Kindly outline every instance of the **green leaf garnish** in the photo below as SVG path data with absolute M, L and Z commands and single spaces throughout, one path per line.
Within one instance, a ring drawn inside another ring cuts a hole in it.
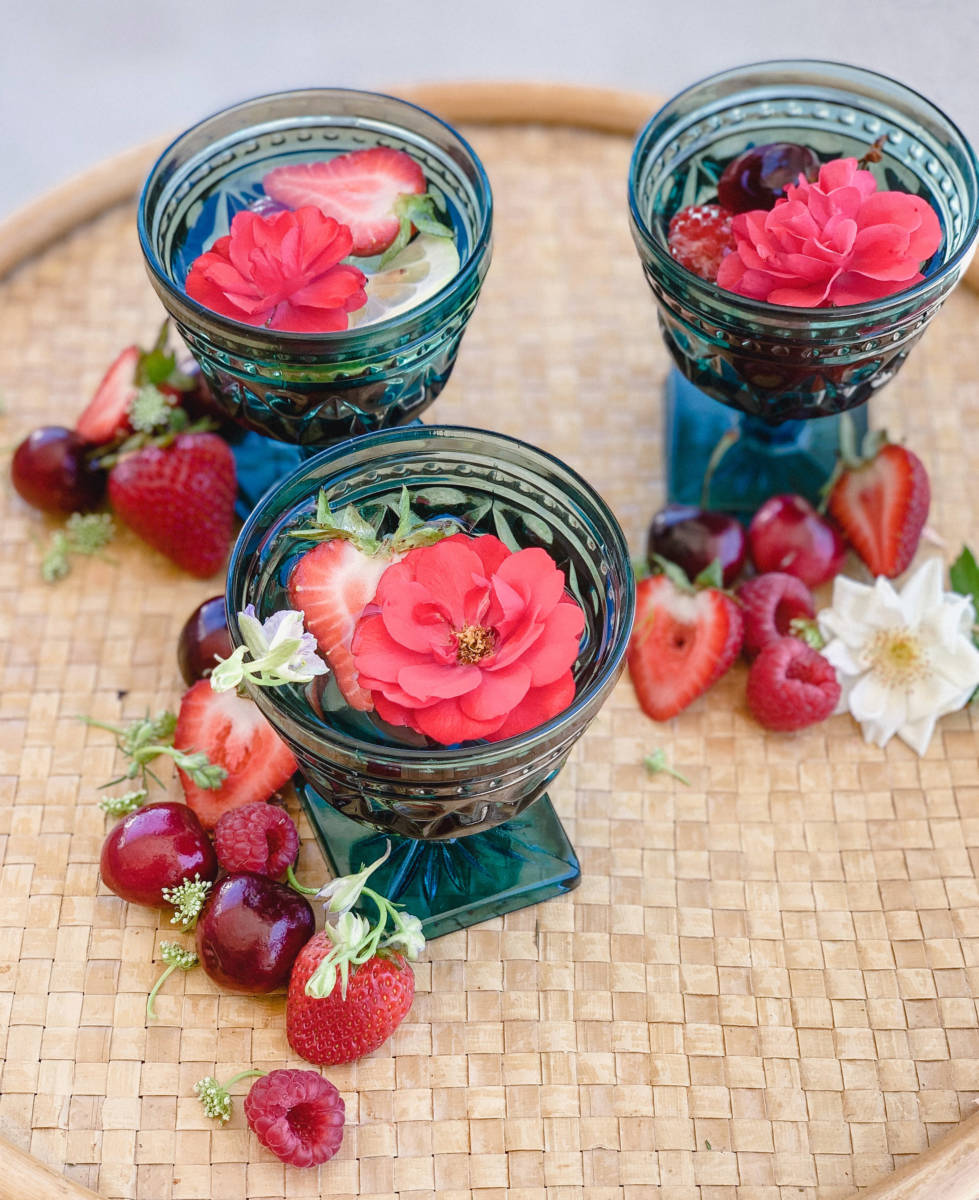
M 723 573 L 720 560 L 716 558 L 696 576 L 693 583 L 695 589 L 711 588 L 719 590 L 723 589 Z
M 691 786 L 690 780 L 684 775 L 669 764 L 667 760 L 665 750 L 658 748 L 643 758 L 643 765 L 650 774 L 666 773 L 686 786 Z
M 312 525 L 291 532 L 287 535 L 301 540 L 318 541 L 341 538 L 351 542 L 364 554 L 372 556 L 382 553 L 403 553 L 414 548 L 433 544 L 460 530 L 459 523 L 451 519 L 427 522 L 412 512 L 410 493 L 403 486 L 398 503 L 398 524 L 393 534 L 379 537 L 377 528 L 365 519 L 353 504 L 334 511 L 324 488 L 318 493 L 316 512 Z
M 963 546 L 959 556 L 951 566 L 949 571 L 950 585 L 953 591 L 961 595 L 971 598 L 975 614 L 979 617 L 979 566 L 973 553 L 969 547 Z M 973 626 L 973 643 L 979 648 L 979 626 Z M 970 703 L 976 702 L 979 697 L 979 687 L 971 697 Z
M 379 260 L 378 269 L 382 270 L 389 265 L 408 244 L 415 230 L 437 237 L 453 238 L 453 230 L 439 214 L 435 196 L 431 193 L 417 194 L 405 193 L 399 195 L 394 205 L 394 215 L 398 217 L 400 222 L 398 234 Z
M 105 796 L 99 802 L 99 807 L 108 815 L 116 817 L 128 815 L 144 805 L 148 794 L 144 787 L 129 791 L 117 796 Z
M 70 558 L 74 555 L 92 556 L 99 553 L 114 538 L 115 528 L 111 515 L 105 514 L 90 514 L 72 513 L 64 528 L 53 533 L 41 563 L 41 575 L 45 582 L 53 583 L 65 577 L 71 570 Z
M 162 785 L 148 764 L 161 755 L 170 757 L 178 767 L 186 772 L 197 786 L 210 791 L 219 788 L 228 775 L 225 768 L 210 761 L 204 752 L 185 752 L 174 747 L 172 743 L 177 721 L 175 714 L 165 710 L 153 718 L 147 716 L 126 726 L 115 726 L 86 717 L 79 718 L 90 726 L 107 730 L 115 735 L 117 750 L 130 760 L 125 773 L 101 786 L 108 787 L 123 781 L 139 778 L 143 789 L 148 788 L 149 778 Z

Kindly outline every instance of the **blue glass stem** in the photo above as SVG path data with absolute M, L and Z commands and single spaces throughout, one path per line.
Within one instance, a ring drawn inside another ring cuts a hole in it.
M 839 416 L 828 416 L 773 424 L 729 408 L 699 390 L 674 368 L 667 379 L 665 399 L 665 448 L 668 501 L 700 506 L 707 468 L 722 438 L 729 438 L 727 449 L 717 455 L 707 494 L 707 507 L 748 518 L 773 494 L 798 493 L 817 505 L 821 489 L 835 465 L 839 441 Z M 860 441 L 869 424 L 866 404 L 850 412 Z
M 300 800 L 335 875 L 349 874 L 380 857 L 390 840 L 392 854 L 372 875 L 370 887 L 420 918 L 426 938 L 434 938 L 567 892 L 580 882 L 580 864 L 548 797 L 544 795 L 513 820 L 469 837 L 437 841 L 426 841 L 388 835 L 341 815 L 307 784 L 299 786 Z M 364 906 L 365 915 L 374 916 L 371 905 Z

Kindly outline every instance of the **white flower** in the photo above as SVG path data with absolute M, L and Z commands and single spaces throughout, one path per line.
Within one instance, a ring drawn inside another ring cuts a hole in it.
M 417 960 L 425 946 L 425 937 L 422 930 L 422 923 L 418 917 L 408 913 L 398 913 L 396 919 L 395 930 L 388 936 L 385 942 L 385 946 L 392 949 L 401 950 L 408 959 L 412 961 Z
M 971 639 L 975 615 L 971 598 L 944 591 L 942 561 L 934 557 L 923 564 L 898 592 L 886 578 L 878 577 L 873 585 L 864 585 L 839 575 L 834 584 L 832 606 L 818 613 L 819 626 L 828 643 L 822 652 L 836 669 L 842 690 L 837 712 L 849 711 L 860 724 L 866 741 L 882 747 L 896 734 L 921 756 L 927 749 L 938 718 L 963 707 L 979 684 L 979 652 Z
M 374 870 L 387 860 L 391 852 L 391 844 L 389 840 L 383 855 L 357 873 L 338 877 L 330 881 L 316 893 L 316 898 L 326 901 L 327 920 L 335 923 L 334 915 L 347 913 L 357 904 L 365 887 L 367 880 Z
M 289 683 L 309 683 L 315 676 L 325 674 L 328 668 L 318 655 L 315 637 L 304 629 L 304 613 L 294 610 L 279 610 L 262 622 L 257 619 L 253 605 L 249 604 L 238 616 L 244 645 L 239 647 L 227 658 L 219 661 L 211 673 L 211 687 L 219 693 L 234 688 L 246 679 L 259 686 L 279 686 Z M 252 661 L 245 662 L 246 653 L 251 655 Z

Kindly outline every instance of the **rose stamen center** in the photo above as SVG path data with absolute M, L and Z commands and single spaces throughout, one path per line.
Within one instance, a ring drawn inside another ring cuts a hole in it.
M 463 629 L 451 631 L 456 641 L 457 647 L 457 660 L 460 664 L 469 665 L 474 665 L 493 653 L 495 646 L 495 638 L 492 630 L 479 625 L 467 625 Z
M 928 655 L 920 639 L 907 629 L 886 629 L 877 631 L 867 644 L 863 656 L 867 665 L 882 682 L 891 687 L 908 687 L 928 674 L 929 666 Z

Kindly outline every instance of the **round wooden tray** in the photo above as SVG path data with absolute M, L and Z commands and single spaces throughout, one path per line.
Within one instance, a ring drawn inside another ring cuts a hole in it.
M 793 737 L 766 735 L 746 715 L 743 667 L 671 724 L 648 722 L 624 680 L 550 792 L 583 861 L 584 883 L 572 895 L 433 942 L 419 968 L 416 1005 L 395 1038 L 371 1058 L 328 1073 L 347 1099 L 348 1129 L 339 1157 L 316 1173 L 286 1170 L 247 1132 L 240 1106 L 225 1129 L 205 1119 L 191 1091 L 199 1076 L 298 1064 L 284 1040 L 283 999 L 222 995 L 199 971 L 168 981 L 152 1027 L 143 1018 L 166 918 L 119 902 L 97 883 L 103 825 L 95 788 L 113 772 L 111 737 L 77 722 L 79 712 L 110 722 L 175 705 L 181 691 L 172 648 L 186 613 L 221 584 L 193 582 L 124 531 L 110 561 L 84 561 L 56 588 L 38 579 L 39 541 L 49 526 L 7 489 L 3 494 L 3 653 L 1 679 L 0 1013 L 7 1032 L 0 1089 L 0 1194 L 178 1200 L 310 1196 L 500 1200 L 639 1200 L 837 1200 L 910 1163 L 911 1183 L 885 1182 L 866 1196 L 967 1195 L 961 1166 L 978 1139 L 970 1114 L 979 1084 L 979 882 L 979 726 L 969 711 L 946 719 L 924 760 L 896 742 L 883 751 L 865 745 L 846 717 Z M 636 550 L 662 494 L 660 390 L 669 364 L 626 224 L 625 179 L 633 132 L 656 105 L 652 97 L 526 84 L 414 89 L 407 94 L 464 126 L 492 178 L 498 211 L 495 259 L 453 377 L 429 419 L 489 426 L 539 443 L 579 468 L 611 502 Z M 158 145 L 98 167 L 0 225 L 0 381 L 8 446 L 41 422 L 71 423 L 119 346 L 152 337 L 161 315 L 138 258 L 133 197 Z M 979 367 L 973 350 L 979 300 L 963 290 L 952 297 L 897 381 L 876 399 L 873 417 L 918 449 L 934 478 L 933 522 L 953 551 L 977 532 L 973 463 L 979 446 Z M 692 786 L 644 773 L 641 758 L 659 745 Z M 306 828 L 300 874 L 319 880 L 323 865 Z M 931 1159 L 913 1157 L 957 1126 Z

